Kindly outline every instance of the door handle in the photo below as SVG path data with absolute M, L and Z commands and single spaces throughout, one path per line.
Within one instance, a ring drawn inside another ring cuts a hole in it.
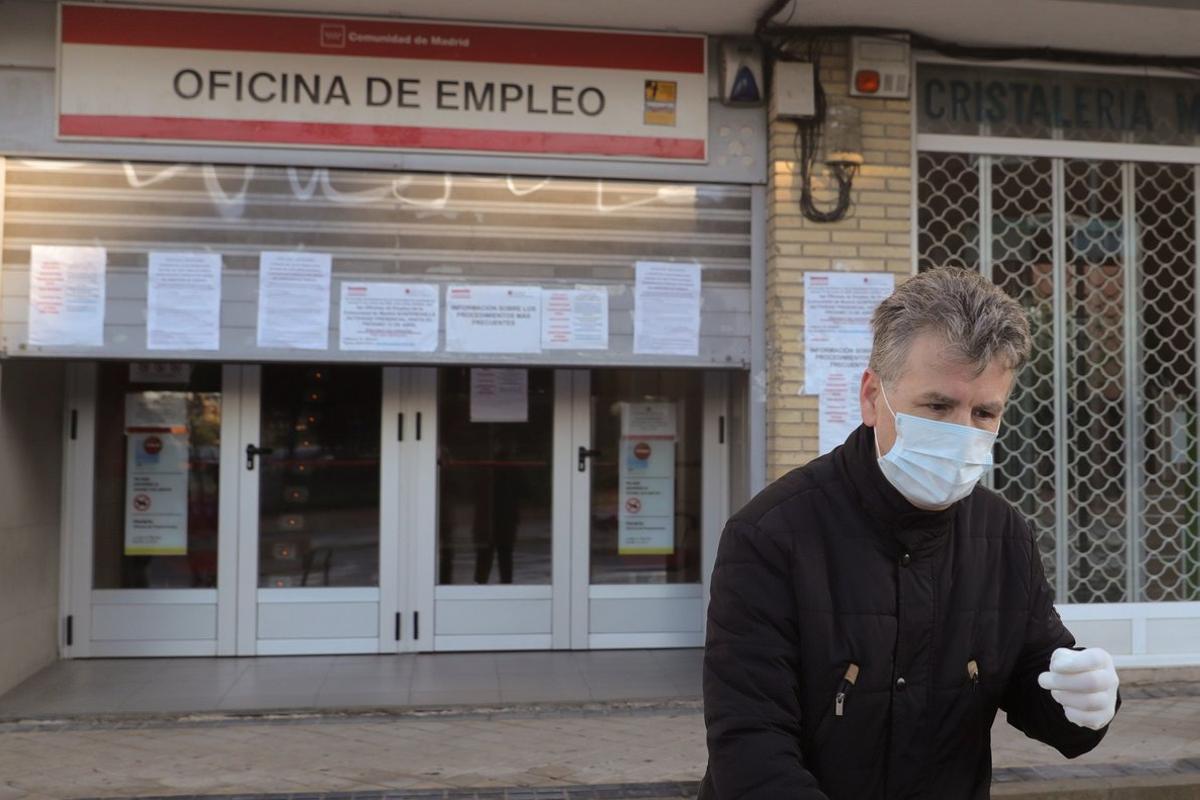
M 252 444 L 248 444 L 246 448 L 246 468 L 249 472 L 254 470 L 254 460 L 256 456 L 269 455 L 273 453 L 273 448 L 259 448 Z
M 578 449 L 578 472 L 585 472 L 587 459 L 600 456 L 600 451 L 580 446 Z

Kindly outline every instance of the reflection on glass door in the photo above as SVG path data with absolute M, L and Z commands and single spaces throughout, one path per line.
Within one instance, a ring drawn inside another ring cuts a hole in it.
M 259 460 L 259 586 L 263 588 L 314 587 L 373 587 L 379 584 L 379 533 L 381 377 L 380 368 L 348 366 L 263 366 L 262 371 L 260 446 L 255 454 Z
M 93 527 L 93 588 L 102 590 L 141 589 L 216 588 L 217 582 L 219 458 L 221 411 L 221 369 L 219 365 L 185 365 L 164 377 L 125 363 L 101 364 L 98 384 Z
M 438 503 L 439 512 L 438 585 L 500 584 L 547 585 L 551 583 L 551 470 L 553 403 L 553 372 L 549 370 L 452 368 L 442 371 L 439 388 Z
M 590 520 L 590 584 L 700 584 L 702 430 L 704 393 L 701 373 L 681 371 L 594 370 L 591 377 L 592 462 Z

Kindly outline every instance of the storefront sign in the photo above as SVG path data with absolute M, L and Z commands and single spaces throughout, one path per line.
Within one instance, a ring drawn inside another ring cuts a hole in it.
M 704 36 L 624 33 L 371 19 L 65 4 L 61 7 L 58 129 L 60 137 L 483 152 L 699 161 L 706 159 L 708 93 Z
M 597 290 L 544 290 L 542 304 L 542 345 L 543 349 L 582 350 L 603 350 L 608 348 L 608 293 L 603 287 Z
M 260 348 L 327 349 L 330 307 L 331 259 L 330 254 L 293 251 L 263 252 L 260 256 L 257 343 Z
M 541 288 L 529 286 L 474 285 L 470 286 L 448 286 L 446 298 L 446 349 L 450 352 L 483 353 L 539 353 L 541 349 Z
M 830 373 L 839 372 L 859 378 L 867 366 L 872 347 L 871 318 L 875 308 L 894 291 L 894 275 L 887 273 L 805 272 L 804 319 L 805 394 L 820 394 Z
M 98 247 L 50 246 L 32 245 L 30 255 L 30 283 L 28 305 L 28 340 L 30 345 L 47 346 L 102 346 L 106 295 L 106 249 Z
M 474 368 L 470 372 L 470 423 L 524 423 L 528 421 L 528 369 Z
M 188 523 L 188 433 L 153 432 L 149 433 L 127 433 L 125 532 L 124 555 L 186 555 Z
M 676 422 L 675 403 L 621 403 L 622 428 L 619 470 L 618 549 L 619 555 L 669 555 L 674 553 L 675 464 Z
M 436 351 L 438 343 L 439 305 L 438 286 L 419 284 L 343 282 L 341 290 L 339 332 L 339 349 L 351 351 L 430 352 Z
M 222 260 L 220 255 L 215 253 L 151 252 L 148 262 L 147 311 L 147 350 L 218 350 L 220 335 L 221 278 Z
M 659 262 L 638 262 L 636 266 L 634 336 L 634 353 L 639 354 L 696 356 L 699 351 L 701 272 L 698 264 Z
M 1140 143 L 1191 144 L 1200 136 L 1200 80 L 1098 72 L 1073 72 L 922 64 L 918 71 L 918 108 L 920 132 L 1040 138 L 1052 138 L 1055 131 L 1072 140 L 1111 141 L 1129 140 Z

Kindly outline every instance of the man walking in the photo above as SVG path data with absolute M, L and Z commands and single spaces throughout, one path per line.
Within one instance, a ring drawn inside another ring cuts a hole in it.
M 1027 319 L 1017 303 L 974 272 L 943 268 L 912 277 L 879 306 L 873 318 L 873 352 L 859 389 L 863 423 L 841 447 L 776 481 L 730 519 L 722 536 L 713 578 L 704 669 L 704 694 L 710 768 L 700 791 L 703 800 L 925 798 L 945 800 L 988 797 L 991 773 L 990 728 L 998 708 L 1006 712 L 1009 724 L 1074 758 L 1100 742 L 1119 704 L 1116 673 L 1108 652 L 1077 647 L 1055 610 L 1033 533 L 1018 512 L 1001 497 L 976 484 L 992 464 L 992 450 L 1007 400 L 1031 346 Z

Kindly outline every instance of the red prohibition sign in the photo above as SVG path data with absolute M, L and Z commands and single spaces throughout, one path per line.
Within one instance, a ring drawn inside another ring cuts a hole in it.
M 648 460 L 651 454 L 651 446 L 646 442 L 638 442 L 634 448 L 634 456 L 640 460 Z
M 162 450 L 163 446 L 162 440 L 156 436 L 149 436 L 144 440 L 143 447 L 144 451 L 150 455 L 154 455 L 158 453 Z
M 634 497 L 626 499 L 625 506 L 626 511 L 631 514 L 636 514 L 640 512 L 642 505 L 640 499 Z
M 151 500 L 149 496 L 145 494 L 138 494 L 133 497 L 132 504 L 135 511 L 144 512 L 149 510 L 151 506 Z

